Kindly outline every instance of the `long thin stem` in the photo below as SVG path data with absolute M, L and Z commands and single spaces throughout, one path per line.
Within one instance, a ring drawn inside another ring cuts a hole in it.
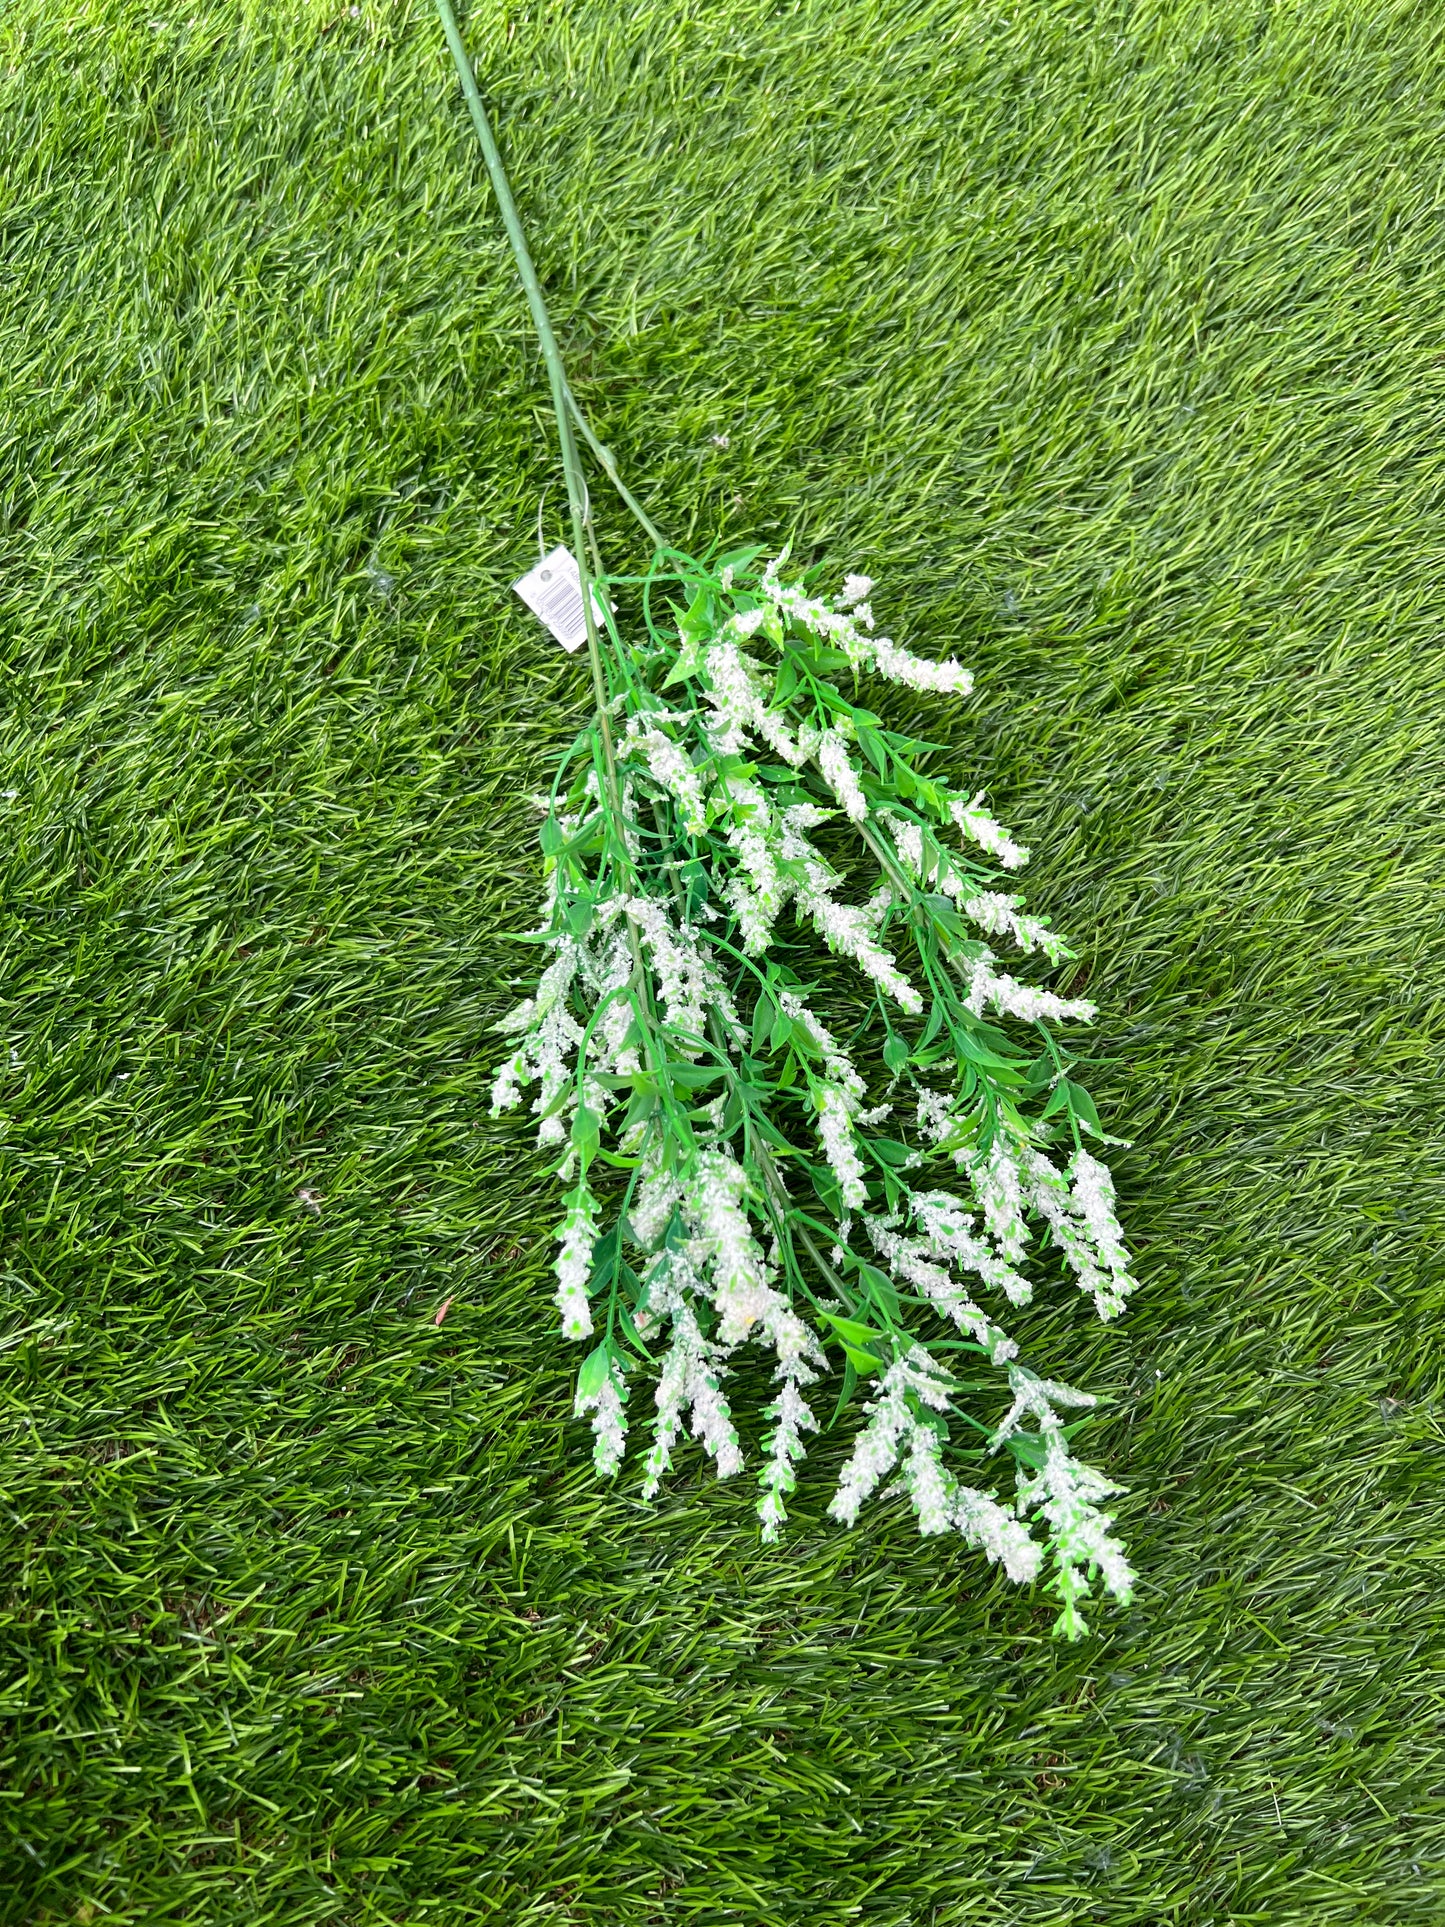
M 621 788 L 608 710 L 609 694 L 593 603 L 587 554 L 588 492 L 575 437 L 570 393 L 564 364 L 499 151 L 475 79 L 450 0 L 437 0 L 438 10 L 482 151 L 546 364 L 561 451 L 575 552 L 581 584 L 585 627 L 610 799 L 618 822 L 622 820 Z
M 438 10 L 482 151 L 546 364 L 562 458 L 579 580 L 608 798 L 616 824 L 623 823 L 623 797 L 609 711 L 610 696 L 592 594 L 589 543 L 591 537 L 589 495 L 574 432 L 574 418 L 625 502 L 646 528 L 658 550 L 666 544 L 620 480 L 610 453 L 593 433 L 571 393 L 562 356 L 501 157 L 450 0 L 437 0 Z M 628 917 L 629 944 L 640 979 L 646 984 L 640 938 L 634 919 Z M 631 868 L 624 846 L 621 853 L 626 868 Z

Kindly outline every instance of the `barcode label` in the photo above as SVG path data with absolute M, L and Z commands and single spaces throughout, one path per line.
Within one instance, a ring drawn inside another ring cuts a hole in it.
M 579 572 L 576 560 L 565 546 L 559 546 L 513 585 L 515 592 L 541 620 L 564 649 L 575 652 L 586 640 L 586 627 Z

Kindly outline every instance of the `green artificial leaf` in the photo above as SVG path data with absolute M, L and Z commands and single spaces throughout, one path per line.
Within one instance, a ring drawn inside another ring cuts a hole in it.
M 909 1043 L 900 1033 L 890 1030 L 883 1051 L 883 1059 L 886 1066 L 890 1071 L 896 1074 L 900 1073 L 908 1064 L 911 1053 Z
M 869 1347 L 873 1342 L 886 1343 L 886 1334 L 854 1320 L 823 1312 L 822 1316 L 833 1326 L 834 1332 L 843 1348 L 849 1369 L 856 1373 L 872 1374 L 882 1372 L 885 1368 L 882 1361 Z
M 671 669 L 660 686 L 665 689 L 699 674 L 702 667 L 701 650 L 698 644 L 684 642 Z
M 876 730 L 865 724 L 857 727 L 857 741 L 882 779 L 887 777 L 888 771 L 888 758 L 885 744 Z
M 861 1140 L 876 1158 L 882 1163 L 898 1167 L 906 1163 L 912 1154 L 908 1147 L 900 1142 L 883 1138 Z
M 764 552 L 764 545 L 755 545 L 730 551 L 718 556 L 710 566 L 720 575 L 724 569 L 731 569 L 735 575 L 744 573 L 751 569 L 752 565 Z
M 673 1084 L 689 1090 L 701 1089 L 718 1080 L 723 1074 L 720 1067 L 674 1062 L 669 1068 Z
M 803 653 L 808 664 L 819 675 L 825 677 L 850 670 L 853 666 L 845 653 L 818 645 Z M 830 698 L 835 699 L 844 712 L 851 712 L 851 706 L 825 681 L 818 685 L 819 693 L 826 701 Z
M 539 833 L 539 843 L 544 856 L 555 856 L 564 845 L 565 837 L 561 827 L 554 816 L 550 812 L 541 826 Z
M 600 1142 L 600 1130 L 601 1120 L 598 1114 L 584 1104 L 579 1106 L 573 1117 L 571 1132 L 571 1141 L 584 1165 L 589 1162 L 596 1153 Z
M 989 1075 L 989 1081 L 996 1085 L 1020 1086 L 1025 1081 L 1016 1060 L 1006 1059 L 977 1043 L 968 1031 L 955 1032 L 955 1042 L 959 1055 Z
M 1071 1109 L 1071 1087 L 1067 1079 L 1061 1079 L 1055 1086 L 1041 1115 L 1045 1120 L 1064 1110 Z
M 829 1167 L 811 1164 L 805 1166 L 813 1189 L 826 1211 L 836 1218 L 842 1214 L 842 1200 L 836 1178 Z
M 900 1309 L 896 1287 L 886 1273 L 865 1261 L 859 1261 L 858 1266 L 858 1278 L 866 1290 L 870 1301 L 879 1309 L 892 1325 L 899 1323 Z
M 584 936 L 590 930 L 594 915 L 594 904 L 589 896 L 577 896 L 563 900 L 563 915 L 569 929 L 577 936 Z
M 818 1314 L 830 1324 L 842 1339 L 847 1339 L 857 1347 L 865 1348 L 874 1343 L 886 1340 L 886 1334 L 882 1331 L 842 1315 L 823 1311 Z
M 635 1322 L 625 1305 L 619 1304 L 617 1308 L 618 1321 L 624 1337 L 650 1366 L 656 1367 L 657 1361 L 638 1332 Z
M 836 1405 L 829 1421 L 829 1430 L 834 1425 L 853 1396 L 859 1383 L 859 1375 L 850 1356 L 846 1361 L 843 1383 Z
M 679 874 L 686 893 L 687 913 L 689 920 L 696 920 L 702 908 L 707 903 L 709 874 L 706 863 L 700 859 L 694 859 L 682 865 Z
M 1025 1094 L 1033 1095 L 1052 1084 L 1056 1071 L 1053 1058 L 1047 1053 L 1032 1061 L 1026 1074 L 1025 1087 Z
M 916 782 L 916 795 L 938 822 L 947 825 L 952 821 L 948 806 L 947 792 L 928 779 L 918 778 Z
M 948 898 L 934 893 L 923 897 L 922 902 L 931 919 L 937 926 L 956 938 L 968 939 L 969 928 Z
M 606 1385 L 611 1369 L 611 1347 L 605 1339 L 584 1361 L 578 1373 L 577 1388 L 577 1400 L 579 1404 L 595 1400 Z
M 1070 1082 L 1068 1086 L 1071 1095 L 1073 1111 L 1079 1122 L 1087 1130 L 1102 1139 L 1104 1134 L 1097 1110 L 1090 1094 L 1082 1085 Z
M 595 1241 L 592 1253 L 592 1268 L 588 1286 L 589 1297 L 605 1283 L 610 1283 L 617 1261 L 620 1249 L 621 1227 L 619 1222 L 612 1226 Z
M 818 1058 L 821 1054 L 820 1048 L 808 1026 L 800 1019 L 793 1019 L 789 1035 L 792 1048 L 801 1058 Z
M 752 1051 L 761 1054 L 765 1047 L 771 1048 L 769 1040 L 779 1015 L 778 1009 L 768 992 L 764 990 L 759 995 L 754 1011 L 752 1027 Z
M 697 590 L 687 608 L 678 619 L 678 629 L 685 643 L 702 643 L 711 639 L 718 625 L 712 610 L 712 595 L 705 586 Z

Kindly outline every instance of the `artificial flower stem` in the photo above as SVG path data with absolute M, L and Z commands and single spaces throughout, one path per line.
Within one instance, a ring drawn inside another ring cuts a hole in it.
M 608 710 L 609 697 L 591 592 L 587 554 L 588 492 L 574 433 L 565 368 L 499 151 L 475 79 L 450 0 L 437 0 L 438 10 L 482 151 L 546 364 L 560 446 L 581 589 L 585 627 L 609 797 L 619 822 L 622 818 L 622 796 Z

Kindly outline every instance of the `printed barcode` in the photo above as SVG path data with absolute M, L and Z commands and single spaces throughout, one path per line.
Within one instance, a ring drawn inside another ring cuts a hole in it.
M 557 584 L 544 596 L 541 611 L 543 618 L 554 630 L 567 637 L 574 635 L 585 636 L 585 622 L 580 587 L 563 581 Z
M 557 641 L 568 651 L 576 651 L 586 639 L 586 628 L 579 573 L 575 559 L 564 546 L 559 546 L 513 585 L 516 593 L 544 623 Z

